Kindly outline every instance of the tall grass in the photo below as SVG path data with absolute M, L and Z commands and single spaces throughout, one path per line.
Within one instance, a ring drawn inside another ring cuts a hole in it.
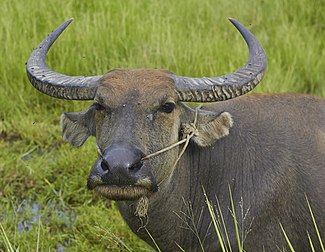
M 312 218 L 313 224 L 317 235 L 318 241 L 323 252 L 324 250 L 325 252 L 324 244 L 321 237 L 316 221 L 311 207 L 308 199 L 306 195 L 305 194 L 307 204 L 311 218 Z M 314 247 L 313 242 L 310 237 L 309 233 L 308 232 L 308 236 L 310 244 L 312 251 L 314 251 Z M 315 240 L 314 242 L 316 242 Z
M 5 230 L 4 229 L 0 221 L 0 234 L 2 238 L 3 244 L 4 242 L 4 247 L 7 251 L 12 252 L 14 252 L 14 250 L 9 240 Z
M 231 252 L 235 250 L 231 247 L 236 245 L 234 244 L 230 245 L 229 237 L 230 235 L 227 230 L 227 226 L 225 224 L 223 216 L 227 214 L 227 213 L 222 212 L 217 196 L 216 199 L 216 204 L 213 203 L 211 199 L 209 199 L 204 188 L 203 187 L 203 192 L 208 210 L 214 227 L 215 235 L 217 236 L 220 246 L 222 252 Z M 228 209 L 230 212 L 232 217 L 236 240 L 237 240 L 238 252 L 246 251 L 244 244 L 246 236 L 250 230 L 252 224 L 251 222 L 248 228 L 248 231 L 244 232 L 244 224 L 246 216 L 246 213 L 244 213 L 243 202 L 239 202 L 240 208 L 242 213 L 241 217 L 238 217 L 235 210 L 235 204 L 238 204 L 238 202 L 234 202 L 230 185 L 228 185 L 229 191 L 230 206 Z M 311 218 L 313 222 L 314 230 L 317 235 L 317 240 L 312 240 L 310 235 L 308 231 L 306 231 L 306 235 L 308 238 L 310 247 L 310 251 L 314 252 L 315 248 L 314 244 L 323 251 L 325 251 L 323 242 L 311 207 L 308 199 L 306 195 L 306 208 L 308 208 Z M 278 223 L 290 252 L 294 252 L 296 251 L 289 238 L 282 223 Z M 278 247 L 277 250 L 280 251 L 285 251 L 287 249 Z M 243 222 L 240 228 L 239 222 Z
M 243 65 L 247 56 L 246 46 L 239 34 L 227 20 L 229 16 L 236 18 L 250 29 L 258 38 L 267 52 L 269 63 L 267 74 L 255 92 L 301 92 L 325 96 L 325 33 L 324 0 L 234 1 L 185 0 L 179 1 L 129 0 L 117 1 L 55 0 L 47 1 L 25 0 L 0 0 L 0 53 L 1 57 L 0 76 L 0 220 L 7 236 L 0 236 L 0 250 L 5 249 L 3 240 L 8 240 L 14 249 L 19 247 L 20 251 L 56 249 L 61 246 L 80 251 L 90 248 L 99 251 L 107 249 L 115 250 L 129 248 L 135 251 L 150 249 L 132 234 L 122 220 L 113 204 L 109 204 L 87 192 L 85 182 L 92 163 L 97 158 L 93 139 L 79 149 L 73 149 L 61 140 L 58 120 L 62 111 L 78 111 L 87 107 L 89 102 L 64 101 L 51 98 L 36 91 L 28 82 L 25 71 L 25 63 L 33 49 L 48 33 L 68 18 L 74 17 L 74 21 L 55 44 L 48 55 L 48 63 L 50 67 L 62 73 L 74 75 L 88 75 L 101 74 L 113 68 L 165 68 L 179 75 L 198 76 L 213 76 L 228 73 Z M 31 208 L 22 213 L 16 209 L 25 199 L 38 203 L 41 228 L 37 229 L 37 222 L 32 222 L 30 231 L 19 231 L 17 224 L 32 219 Z M 72 223 L 67 223 L 58 215 L 65 211 L 75 212 L 77 219 Z M 103 230 L 108 227 L 121 240 L 117 243 L 105 238 L 107 234 Z M 39 237 L 39 244 L 35 245 L 35 237 Z M 53 204 L 59 208 L 53 210 Z

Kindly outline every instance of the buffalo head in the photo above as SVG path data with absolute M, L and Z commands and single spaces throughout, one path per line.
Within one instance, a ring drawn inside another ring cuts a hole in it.
M 149 159 L 144 158 L 149 154 L 156 152 L 176 142 L 181 138 L 183 124 L 192 122 L 197 112 L 181 102 L 210 102 L 221 101 L 234 98 L 249 92 L 260 82 L 264 74 L 267 64 L 265 52 L 256 39 L 247 29 L 234 19 L 230 19 L 245 39 L 250 51 L 249 58 L 245 66 L 233 73 L 218 77 L 208 78 L 195 78 L 178 76 L 164 70 L 128 69 L 119 69 L 113 70 L 101 76 L 68 76 L 57 73 L 49 69 L 46 65 L 45 58 L 50 47 L 72 20 L 67 21 L 55 30 L 34 50 L 27 63 L 27 73 L 30 81 L 36 89 L 44 93 L 57 98 L 80 100 L 94 100 L 93 104 L 86 112 L 64 113 L 61 118 L 63 138 L 75 146 L 81 146 L 89 136 L 95 136 L 99 154 L 88 179 L 88 188 L 96 190 L 108 198 L 116 200 L 135 200 L 143 196 L 149 196 L 168 183 L 168 179 L 172 175 L 174 166 L 181 149 L 180 145 Z M 198 110 L 197 133 L 193 138 L 194 142 L 203 147 L 212 144 L 217 140 L 227 135 L 232 125 L 232 118 L 228 112 L 218 113 Z

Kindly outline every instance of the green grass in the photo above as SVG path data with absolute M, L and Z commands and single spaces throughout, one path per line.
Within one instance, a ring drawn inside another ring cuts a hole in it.
M 308 231 L 307 230 L 307 234 L 306 234 L 308 238 L 310 246 L 310 251 L 314 252 L 315 250 L 314 244 L 318 244 L 316 245 L 317 247 L 319 246 L 321 250 L 321 251 L 325 251 L 324 246 L 324 244 L 320 235 L 320 233 L 311 207 L 308 199 L 306 195 L 305 194 L 307 206 L 312 220 L 315 231 L 317 235 L 318 240 L 312 240 Z M 287 234 L 284 227 L 283 227 L 281 223 L 279 223 L 281 229 L 289 248 L 291 252 L 295 252 L 295 250 L 293 246 L 290 241 L 290 239 Z
M 73 75 L 88 75 L 101 74 L 113 68 L 165 68 L 179 75 L 198 76 L 211 76 L 224 74 L 239 68 L 246 60 L 247 50 L 244 42 L 226 17 L 234 17 L 248 27 L 258 38 L 267 52 L 269 63 L 267 75 L 255 92 L 300 92 L 325 96 L 325 15 L 325 2 L 321 0 L 258 1 L 226 1 L 191 0 L 175 1 L 131 0 L 115 1 L 57 0 L 47 1 L 25 0 L 0 0 L 0 56 L 0 219 L 1 223 L 0 250 L 16 249 L 20 251 L 55 250 L 60 246 L 76 251 L 94 250 L 132 251 L 149 250 L 126 226 L 113 203 L 109 204 L 86 190 L 86 179 L 97 154 L 93 139 L 80 148 L 75 150 L 61 140 L 59 122 L 60 114 L 65 111 L 77 111 L 86 108 L 91 102 L 66 101 L 54 99 L 40 93 L 29 84 L 25 71 L 25 63 L 33 49 L 48 33 L 71 16 L 75 19 L 47 56 L 49 66 L 60 72 Z M 17 224 L 30 221 L 33 217 L 31 203 L 36 201 L 40 207 L 38 211 L 40 218 L 32 221 L 29 231 L 19 231 Z M 61 215 L 66 212 L 76 216 L 76 220 L 67 223 Z M 23 211 L 19 211 L 19 206 L 24 206 Z
M 310 214 L 310 215 L 312 219 L 313 223 L 317 236 L 319 244 L 323 252 L 324 250 L 325 252 L 324 244 L 321 237 L 316 221 L 311 207 L 308 199 L 306 195 L 305 194 L 306 200 Z M 314 247 L 313 242 L 310 237 L 309 233 L 308 232 L 308 236 L 310 244 L 312 251 L 314 251 Z M 315 240 L 314 242 L 316 242 Z
M 219 202 L 218 198 L 216 196 L 215 202 L 209 199 L 204 188 L 202 188 L 206 203 L 213 225 L 215 234 L 219 241 L 221 250 L 223 252 L 230 252 L 234 251 L 229 241 L 229 234 L 226 227 L 223 216 L 227 213 L 222 212 Z M 248 212 L 248 208 L 244 214 L 243 198 L 238 204 L 240 205 L 241 216 L 238 216 L 235 210 L 235 204 L 238 202 L 234 202 L 230 185 L 228 185 L 229 193 L 230 205 L 228 209 L 230 212 L 234 223 L 233 223 L 236 235 L 235 235 L 237 242 L 238 252 L 246 251 L 244 247 L 244 242 L 247 235 L 253 223 L 251 222 L 248 226 L 244 227 L 246 220 L 246 215 Z M 314 244 L 323 251 L 325 251 L 323 242 L 311 207 L 308 199 L 305 194 L 306 199 L 306 203 L 305 207 L 309 209 L 310 216 L 313 222 L 314 230 L 317 235 L 317 240 L 312 240 L 308 231 L 306 231 L 306 235 L 308 238 L 310 246 L 310 251 L 314 252 L 315 250 Z M 290 252 L 294 252 L 296 251 L 289 238 L 282 224 L 283 223 L 279 223 L 282 233 L 287 245 Z M 279 248 L 278 246 L 277 250 L 283 252 L 288 251 L 284 248 Z M 243 222 L 240 226 L 239 222 Z M 248 227 L 248 230 L 243 230 Z

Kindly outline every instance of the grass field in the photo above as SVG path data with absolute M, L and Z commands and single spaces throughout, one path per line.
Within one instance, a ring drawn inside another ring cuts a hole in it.
M 113 68 L 165 68 L 179 75 L 196 76 L 209 76 L 220 75 L 233 71 L 244 64 L 248 53 L 244 42 L 226 17 L 234 17 L 250 29 L 257 37 L 267 52 L 269 64 L 266 76 L 255 92 L 296 92 L 313 94 L 325 97 L 325 0 L 252 1 L 166 0 L 162 1 L 144 0 L 139 1 L 129 0 L 118 1 L 60 0 L 43 1 L 29 0 L 0 0 L 0 56 L 0 149 L 0 251 L 10 249 L 22 251 L 103 251 L 107 249 L 114 251 L 151 251 L 149 247 L 132 234 L 120 216 L 113 202 L 104 201 L 86 190 L 86 179 L 97 154 L 93 138 L 77 150 L 62 141 L 59 124 L 61 112 L 84 110 L 91 102 L 64 101 L 48 97 L 40 93 L 29 84 L 25 71 L 25 63 L 33 49 L 48 33 L 70 17 L 74 17 L 74 21 L 55 44 L 48 56 L 48 65 L 59 72 L 71 75 L 90 75 L 101 74 Z

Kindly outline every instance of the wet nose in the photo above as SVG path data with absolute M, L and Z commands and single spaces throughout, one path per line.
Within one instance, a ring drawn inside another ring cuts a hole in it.
M 101 167 L 103 171 L 110 173 L 125 175 L 130 175 L 130 173 L 135 173 L 140 170 L 143 165 L 142 156 L 143 158 L 144 154 L 140 149 L 129 144 L 122 143 L 120 144 L 113 144 L 108 148 L 104 151 L 103 156 L 101 163 Z

